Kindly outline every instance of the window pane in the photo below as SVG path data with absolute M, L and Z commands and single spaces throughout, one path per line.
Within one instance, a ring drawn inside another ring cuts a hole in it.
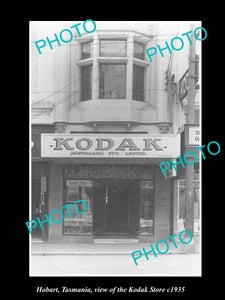
M 126 96 L 126 65 L 124 64 L 100 64 L 100 69 L 99 84 L 100 82 L 99 91 L 99 98 L 102 99 L 104 98 L 109 99 L 118 99 L 125 98 Z
M 139 43 L 134 43 L 134 56 L 135 58 L 144 59 L 144 45 Z
M 92 66 L 86 66 L 81 68 L 81 101 L 90 100 L 92 97 Z
M 142 101 L 144 101 L 144 68 L 139 66 L 135 66 L 134 64 L 133 69 L 133 100 Z
M 100 40 L 100 56 L 112 56 L 117 57 L 126 56 L 126 41 L 124 40 Z
M 88 42 L 81 45 L 81 59 L 84 59 L 92 57 L 92 42 Z
M 63 210 L 64 215 L 64 233 L 69 235 L 82 233 L 92 233 L 92 204 L 93 200 L 92 181 L 90 180 L 66 180 L 66 196 L 65 203 L 66 205 L 70 204 L 74 204 L 75 200 L 82 199 L 86 204 L 86 212 L 84 203 L 80 201 L 75 204 L 76 209 L 81 212 L 85 211 L 85 214 L 79 214 L 73 209 L 70 210 L 70 215 L 66 209 Z

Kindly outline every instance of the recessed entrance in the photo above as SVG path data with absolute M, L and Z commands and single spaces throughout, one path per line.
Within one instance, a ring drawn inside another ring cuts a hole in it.
M 106 231 L 111 232 L 128 232 L 128 207 L 127 186 L 122 184 L 120 183 L 122 182 L 115 182 L 108 185 L 106 187 L 106 197 L 108 197 L 108 199 L 106 199 Z
M 118 239 L 134 238 L 135 234 L 132 230 L 131 219 L 132 198 L 138 195 L 137 190 L 137 186 L 134 181 L 123 180 L 119 181 L 114 180 L 110 181 L 94 181 L 94 196 L 93 219 L 93 230 L 95 237 L 99 238 Z M 138 204 L 138 197 L 136 197 L 136 201 Z
M 64 209 L 65 218 L 64 219 L 64 235 L 77 235 L 85 234 L 85 238 L 89 236 L 93 237 L 95 242 L 98 237 L 109 242 L 110 239 L 114 241 L 120 240 L 139 240 L 144 236 L 152 236 L 154 233 L 154 192 L 153 167 L 146 165 L 117 165 L 72 165 L 65 165 L 65 204 L 71 204 L 74 199 L 83 199 L 87 204 L 87 211 L 81 216 L 73 215 L 72 219 Z

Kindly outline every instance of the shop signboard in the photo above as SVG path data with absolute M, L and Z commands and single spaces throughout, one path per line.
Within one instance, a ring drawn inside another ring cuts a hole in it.
M 199 126 L 189 126 L 188 131 L 188 144 L 191 145 L 200 145 L 200 130 Z
M 41 134 L 41 157 L 58 158 L 72 157 L 81 158 L 87 157 L 104 158 L 147 158 L 170 157 L 172 158 L 180 156 L 180 135 L 172 134 L 147 135 L 119 134 L 113 134 L 109 135 L 101 134 L 88 134 L 84 135 L 76 134 L 47 134 Z
M 196 125 L 192 125 L 186 124 L 185 127 L 185 146 L 194 147 L 199 146 L 201 141 L 201 133 L 200 126 Z

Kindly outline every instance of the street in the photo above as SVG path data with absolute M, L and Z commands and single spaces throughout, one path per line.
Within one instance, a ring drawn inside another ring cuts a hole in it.
M 156 257 L 153 256 L 148 260 L 144 257 L 138 260 L 138 265 L 136 266 L 130 254 L 106 254 L 96 255 L 91 254 L 67 255 L 63 254 L 49 255 L 32 255 L 30 259 L 30 276 L 201 276 L 201 259 L 200 255 L 195 253 L 195 254 L 163 254 Z

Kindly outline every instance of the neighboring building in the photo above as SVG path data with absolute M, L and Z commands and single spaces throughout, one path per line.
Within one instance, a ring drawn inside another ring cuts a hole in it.
M 40 218 L 42 220 L 54 210 L 75 202 L 79 198 L 87 203 L 87 211 L 83 214 L 72 213 L 72 219 L 64 208 L 64 220 L 58 224 L 43 223 L 44 230 L 34 228 L 32 237 L 51 242 L 92 242 L 96 238 L 106 237 L 113 233 L 141 241 L 158 241 L 183 230 L 185 176 L 179 166 L 177 175 L 165 180 L 158 163 L 184 155 L 185 99 L 180 100 L 178 92 L 179 88 L 178 82 L 188 67 L 188 46 L 176 53 L 179 57 L 170 69 L 171 74 L 175 74 L 174 91 L 169 97 L 165 87 L 165 73 L 171 60 L 171 55 L 165 53 L 165 57 L 155 56 L 153 63 L 149 61 L 145 49 L 161 43 L 159 38 L 163 36 L 163 41 L 172 39 L 169 33 L 177 34 L 176 23 L 164 33 L 165 24 L 148 23 L 143 25 L 143 32 L 129 29 L 121 25 L 121 30 L 104 30 L 104 22 L 96 22 L 97 28 L 95 32 L 74 39 L 70 44 L 48 50 L 40 56 L 32 44 L 32 121 L 32 173 L 31 192 L 32 219 Z M 198 232 L 199 207 L 196 203 L 196 226 Z M 185 70 L 172 70 L 180 64 Z M 198 204 L 198 193 L 196 189 L 196 200 Z M 37 38 L 38 31 L 31 41 Z M 196 167 L 196 179 L 199 173 Z M 199 109 L 199 102 L 195 108 Z M 41 146 L 41 134 L 43 141 Z M 57 220 L 57 214 L 53 217 Z

